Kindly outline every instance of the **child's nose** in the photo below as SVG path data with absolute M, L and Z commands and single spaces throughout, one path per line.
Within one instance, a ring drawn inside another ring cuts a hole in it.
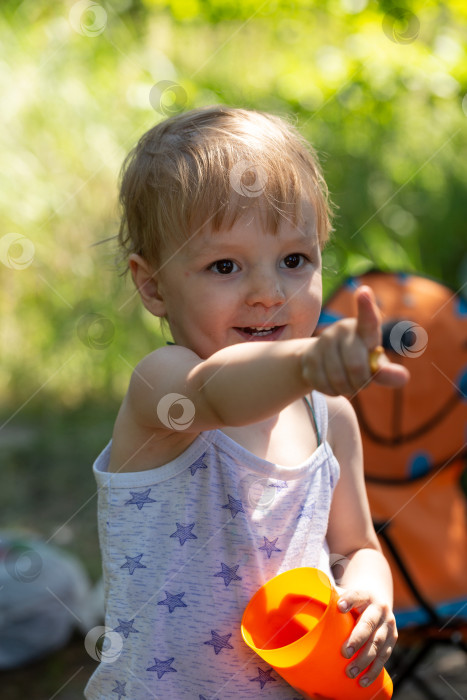
M 253 274 L 249 282 L 246 297 L 246 303 L 249 305 L 261 304 L 268 307 L 284 303 L 286 297 L 279 277 L 275 274 L 264 272 Z

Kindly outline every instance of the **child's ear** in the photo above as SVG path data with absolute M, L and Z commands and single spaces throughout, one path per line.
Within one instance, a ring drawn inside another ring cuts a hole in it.
M 155 316 L 162 317 L 166 314 L 166 310 L 164 301 L 160 291 L 160 286 L 156 271 L 153 268 L 143 257 L 137 254 L 131 254 L 129 257 L 129 266 L 133 279 L 135 285 L 138 290 L 145 308 Z

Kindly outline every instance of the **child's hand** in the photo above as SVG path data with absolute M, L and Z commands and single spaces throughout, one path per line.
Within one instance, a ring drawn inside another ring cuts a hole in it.
M 404 366 L 391 362 L 384 353 L 379 359 L 377 372 L 373 375 L 370 366 L 369 353 L 381 345 L 381 320 L 379 311 L 371 288 L 364 286 L 355 291 L 358 309 L 357 318 L 348 318 L 334 323 L 323 331 L 317 342 L 302 358 L 303 377 L 314 389 L 330 395 L 349 395 L 354 393 L 372 380 L 380 384 L 392 387 L 400 387 L 408 380 L 409 374 Z
M 361 614 L 351 634 L 342 647 L 343 657 L 350 658 L 357 652 L 357 656 L 351 660 L 346 669 L 347 676 L 354 678 L 366 670 L 359 681 L 360 685 L 367 686 L 375 680 L 390 656 L 397 640 L 397 632 L 395 619 L 391 609 L 385 604 L 373 600 L 368 592 L 338 589 L 341 594 L 338 603 L 338 609 L 342 612 L 346 612 L 352 609 Z

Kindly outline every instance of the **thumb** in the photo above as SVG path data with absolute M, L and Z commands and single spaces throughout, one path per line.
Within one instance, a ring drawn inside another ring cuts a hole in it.
M 356 290 L 357 312 L 357 333 L 364 343 L 368 350 L 372 350 L 381 344 L 382 335 L 381 330 L 381 314 L 377 305 L 375 297 L 371 288 L 365 285 Z
M 381 313 L 376 303 L 375 297 L 371 288 L 367 286 L 363 286 L 356 290 L 357 312 L 357 333 L 369 352 L 381 345 L 382 340 L 381 323 Z M 379 368 L 373 379 L 379 384 L 395 388 L 401 387 L 408 381 L 409 373 L 407 369 L 401 365 L 390 362 L 388 358 L 383 354 L 379 361 Z

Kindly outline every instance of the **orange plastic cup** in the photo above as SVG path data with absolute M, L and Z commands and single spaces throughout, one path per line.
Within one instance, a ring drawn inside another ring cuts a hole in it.
M 357 684 L 363 673 L 353 680 L 344 672 L 350 661 L 342 655 L 341 649 L 357 620 L 351 612 L 343 613 L 337 609 L 338 594 L 325 574 L 317 569 L 304 567 L 287 571 L 273 578 L 260 588 L 247 605 L 241 623 L 242 636 L 247 645 L 269 664 L 295 689 L 305 697 L 324 700 L 385 700 L 392 697 L 392 681 L 385 668 L 368 688 L 364 688 Z

